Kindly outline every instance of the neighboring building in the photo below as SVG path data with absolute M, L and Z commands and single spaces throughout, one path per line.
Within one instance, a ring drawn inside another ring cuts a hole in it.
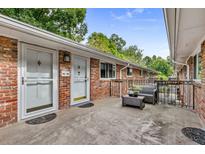
M 173 61 L 175 67 L 175 71 L 179 80 L 194 80 L 194 97 L 196 104 L 196 110 L 199 114 L 202 119 L 205 120 L 205 9 L 177 9 L 171 8 L 173 9 L 164 9 L 164 14 L 167 31 L 168 38 L 170 50 L 170 56 Z
M 23 119 L 29 118 L 56 111 L 59 109 L 64 109 L 77 104 L 110 96 L 110 85 L 111 79 L 144 79 L 148 71 L 151 76 L 155 76 L 157 72 L 120 59 L 108 54 L 103 53 L 96 50 L 49 32 L 1 15 L 0 16 L 0 127 L 17 121 Z

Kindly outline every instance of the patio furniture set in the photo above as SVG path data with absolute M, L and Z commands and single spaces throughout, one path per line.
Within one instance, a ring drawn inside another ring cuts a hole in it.
M 129 95 L 124 95 L 122 98 L 122 106 L 124 106 L 128 105 L 138 107 L 142 110 L 145 106 L 145 103 L 150 103 L 154 105 L 157 103 L 157 88 L 154 86 L 144 86 L 142 87 L 141 87 L 129 89 L 128 94 Z

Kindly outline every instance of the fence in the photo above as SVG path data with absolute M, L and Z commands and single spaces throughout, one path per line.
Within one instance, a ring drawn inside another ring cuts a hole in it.
M 154 84 L 154 79 L 140 79 L 130 80 L 132 79 L 125 80 L 121 79 L 123 80 L 111 80 L 110 85 L 111 83 L 110 88 L 111 86 L 110 92 L 110 96 L 118 96 L 118 97 L 122 95 L 126 95 L 128 93 L 128 89 L 131 89 L 136 86 L 152 85 Z
M 140 80 L 111 80 L 110 85 L 110 96 L 120 96 L 125 95 L 128 93 L 128 89 L 131 89 L 136 86 L 140 86 L 155 85 L 157 89 L 157 100 L 159 104 L 168 104 L 186 108 L 194 110 L 195 108 L 196 101 L 198 101 L 196 93 L 196 88 L 193 81 L 180 81 L 178 80 L 174 81 L 172 80 L 168 81 L 162 80 L 146 79 L 142 79 Z
M 167 104 L 174 105 L 191 109 L 195 109 L 195 93 L 193 81 L 181 81 L 177 80 L 175 81 L 155 81 L 155 82 L 157 85 L 157 99 L 159 104 Z

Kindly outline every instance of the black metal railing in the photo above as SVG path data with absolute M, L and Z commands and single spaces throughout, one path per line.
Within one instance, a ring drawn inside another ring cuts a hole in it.
M 128 93 L 128 89 L 133 89 L 133 87 L 140 86 L 153 85 L 155 80 L 153 79 L 123 79 L 119 80 L 117 79 L 115 80 L 111 80 L 110 83 L 110 96 L 120 96 L 120 94 L 122 95 L 126 95 Z M 121 88 L 121 92 L 120 90 Z
M 191 109 L 195 109 L 195 104 L 194 97 L 195 99 L 194 90 L 194 86 L 193 81 L 178 81 L 180 80 L 173 81 L 165 81 L 159 80 L 161 81 L 155 81 L 155 82 L 157 86 L 157 100 L 159 104 L 168 104 L 186 108 Z
M 196 91 L 195 89 L 196 89 L 193 81 L 172 80 L 164 80 L 144 79 L 139 79 L 131 80 L 133 79 L 127 80 L 123 79 L 121 80 L 111 80 L 110 83 L 110 96 L 119 96 L 117 97 L 127 94 L 129 89 L 132 89 L 133 87 L 140 86 L 147 86 L 152 85 L 156 86 L 157 90 L 157 100 L 158 104 L 167 104 L 185 108 L 193 110 L 195 109 L 195 105 L 197 100 L 195 95 Z

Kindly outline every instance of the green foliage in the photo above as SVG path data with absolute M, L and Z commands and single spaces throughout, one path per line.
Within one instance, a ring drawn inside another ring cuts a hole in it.
M 114 45 L 110 43 L 109 39 L 102 33 L 99 33 L 95 32 L 91 34 L 88 38 L 88 44 L 89 46 L 100 50 L 106 52 L 110 52 L 111 54 L 111 50 L 113 50 Z
M 160 72 L 164 75 L 168 77 L 168 76 L 172 75 L 173 71 L 173 69 L 170 64 L 168 60 L 167 62 L 167 60 L 160 57 L 156 57 L 156 59 L 153 55 L 154 58 L 152 59 L 151 68 L 152 68 Z
M 116 46 L 114 42 L 110 40 L 107 36 L 102 33 L 99 33 L 96 32 L 92 33 L 88 38 L 88 40 L 87 44 L 91 47 L 98 49 L 104 52 L 109 53 L 116 56 L 117 57 L 124 59 L 123 55 L 119 52 L 118 51 Z
M 161 72 L 160 71 L 157 77 L 158 80 L 168 80 L 168 76 L 165 75 Z
M 87 26 L 85 22 L 86 10 L 87 9 L 62 9 L 54 8 L 56 9 L 42 8 L 29 8 L 31 9 L 25 8 L 10 8 L 8 9 L 0 9 L 0 13 L 11 17 L 24 22 L 38 27 L 49 31 L 55 33 L 64 37 L 66 37 L 78 42 L 84 40 L 84 37 L 87 32 Z
M 116 34 L 112 34 L 110 38 L 110 41 L 114 43 L 118 51 L 121 51 L 126 44 L 126 41 L 124 40 Z
M 139 49 L 136 45 L 131 45 L 133 46 L 128 46 L 130 47 L 126 48 L 122 51 L 123 55 L 129 59 L 129 61 L 130 61 L 134 63 L 141 64 L 142 59 L 143 55 L 143 50 Z
M 112 34 L 110 38 L 109 38 L 105 35 L 102 33 L 93 32 L 88 38 L 88 40 L 87 44 L 92 47 L 95 48 L 99 49 L 104 52 L 112 54 L 119 58 L 141 65 L 145 66 L 146 67 L 151 68 L 159 72 L 160 72 L 158 76 L 159 80 L 161 78 L 165 80 L 167 80 L 169 75 L 170 76 L 173 72 L 173 69 L 171 65 L 171 61 L 168 56 L 167 59 L 164 59 L 155 55 L 153 57 L 145 56 L 143 59 L 143 50 L 140 49 L 135 45 L 128 46 L 127 48 L 123 48 L 126 43 L 123 39 L 116 34 Z

